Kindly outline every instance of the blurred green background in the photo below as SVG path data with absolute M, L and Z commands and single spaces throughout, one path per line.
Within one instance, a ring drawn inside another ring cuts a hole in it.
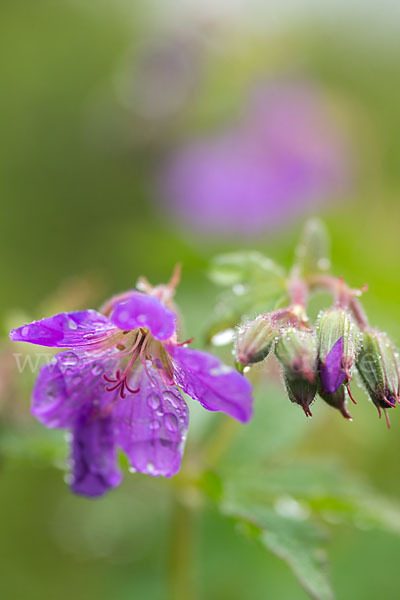
M 168 280 L 175 262 L 183 264 L 183 278 L 177 294 L 188 335 L 197 335 L 195 346 L 202 347 L 202 332 L 218 293 L 205 276 L 208 262 L 215 253 L 251 246 L 289 266 L 302 220 L 249 242 L 195 237 L 166 217 L 154 198 L 158 164 L 179 141 L 230 122 L 248 85 L 260 75 L 293 70 L 307 73 L 336 98 L 347 115 L 355 157 L 355 182 L 346 197 L 320 211 L 331 233 L 334 271 L 355 286 L 370 285 L 363 300 L 372 324 L 385 329 L 398 344 L 400 340 L 398 232 L 400 220 L 400 52 L 394 2 L 350 6 L 328 2 L 325 16 L 305 1 L 304 8 L 271 11 L 255 1 L 234 9 L 227 3 L 165 3 L 75 0 L 2 0 L 0 7 L 0 133 L 0 269 L 2 285 L 0 300 L 5 354 L 9 326 L 46 314 L 49 306 L 64 310 L 98 305 L 107 295 L 131 287 L 142 273 L 154 283 Z M 127 474 L 120 488 L 95 502 L 71 496 L 59 468 L 64 451 L 62 442 L 54 449 L 50 437 L 40 442 L 42 431 L 28 414 L 30 381 L 24 383 L 17 408 L 7 396 L 6 369 L 2 369 L 0 486 L 0 591 L 3 598 L 88 598 L 124 600 L 135 597 L 166 599 L 171 571 L 169 542 L 174 533 L 170 494 L 165 483 Z M 397 412 L 392 415 L 392 429 L 388 432 L 361 390 L 356 390 L 358 406 L 353 409 L 354 423 L 349 423 L 320 402 L 310 423 L 290 404 L 279 386 L 258 393 L 256 411 L 260 420 L 255 430 L 267 456 L 277 454 L 289 465 L 299 457 L 335 460 L 371 482 L 379 492 L 400 502 L 399 468 L 400 424 Z M 195 520 L 194 573 L 200 599 L 307 598 L 285 564 L 242 536 L 229 519 L 221 519 L 211 504 L 201 504 Z M 329 551 L 333 584 L 338 600 L 397 598 L 400 574 L 395 565 L 400 543 L 396 535 L 338 523 L 331 531 Z M 202 49 L 194 88 L 177 110 L 150 119 L 144 112 L 142 61 L 147 48 L 178 34 Z M 194 425 L 188 440 L 199 438 L 204 416 L 192 404 Z

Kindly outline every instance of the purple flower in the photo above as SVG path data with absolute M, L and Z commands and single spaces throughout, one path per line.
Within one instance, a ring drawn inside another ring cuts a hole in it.
M 344 341 L 342 336 L 333 346 L 329 353 L 328 353 L 324 362 L 320 364 L 320 375 L 323 391 L 328 394 L 333 394 L 339 390 L 346 378 L 346 373 L 343 367 Z
M 277 82 L 259 88 L 248 105 L 240 123 L 229 131 L 190 144 L 178 151 L 168 164 L 162 179 L 161 194 L 163 200 L 183 224 L 201 232 L 247 236 L 271 229 L 313 208 L 321 202 L 343 190 L 348 179 L 348 148 L 336 130 L 321 94 L 317 88 L 306 82 Z
M 60 314 L 11 330 L 11 340 L 68 349 L 57 354 L 51 364 L 42 367 L 33 390 L 32 412 L 46 427 L 70 429 L 72 436 L 71 465 L 71 488 L 77 493 L 95 497 L 120 484 L 121 474 L 116 463 L 117 448 L 121 448 L 128 457 L 133 470 L 155 476 L 171 477 L 179 470 L 187 432 L 189 418 L 187 405 L 181 394 L 181 389 L 210 411 L 222 411 L 240 421 L 247 422 L 252 416 L 251 386 L 247 380 L 233 369 L 226 367 L 216 358 L 206 353 L 191 349 L 177 342 L 176 315 L 171 308 L 172 289 L 167 286 L 150 287 L 147 283 L 147 292 L 131 291 L 113 299 L 105 306 L 102 313 L 92 310 Z

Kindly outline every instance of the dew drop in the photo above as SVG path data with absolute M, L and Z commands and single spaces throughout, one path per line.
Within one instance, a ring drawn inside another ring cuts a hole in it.
M 103 366 L 100 364 L 102 363 L 97 362 L 92 365 L 91 372 L 94 375 L 100 375 L 103 371 Z
M 166 429 L 167 429 L 171 432 L 173 432 L 177 431 L 178 427 L 178 420 L 176 416 L 172 413 L 166 413 L 164 416 L 164 422 Z
M 232 372 L 232 368 L 226 365 L 222 364 L 217 367 L 214 368 L 209 370 L 210 375 L 215 376 L 219 376 L 227 374 Z
M 158 394 L 156 393 L 151 393 L 153 394 L 149 394 L 147 398 L 147 403 L 150 408 L 154 410 L 156 410 L 160 405 L 160 398 Z
M 234 330 L 232 329 L 227 329 L 225 330 L 220 332 L 216 334 L 212 337 L 211 342 L 214 346 L 223 346 L 228 344 L 232 342 L 234 338 Z
M 163 395 L 164 399 L 171 404 L 174 408 L 178 408 L 180 404 L 179 400 L 177 396 L 171 392 L 167 392 L 169 391 L 163 393 Z
M 325 271 L 329 269 L 330 267 L 330 260 L 326 258 L 321 258 L 317 261 L 317 265 L 320 270 Z
M 243 295 L 246 291 L 246 289 L 244 285 L 242 284 L 235 284 L 232 289 L 234 294 L 239 296 Z
M 59 360 L 62 366 L 66 368 L 69 367 L 74 367 L 78 364 L 79 359 L 77 355 L 71 352 L 67 352 L 62 356 L 60 356 Z
M 153 462 L 148 462 L 146 465 L 146 470 L 148 474 L 150 474 L 154 473 L 155 469 L 154 464 Z
M 123 322 L 129 321 L 128 320 L 130 315 L 128 311 L 124 310 L 120 312 L 119 316 L 119 320 Z
M 87 340 L 93 339 L 96 335 L 95 333 L 91 332 L 89 333 L 87 333 L 83 335 L 83 338 Z
M 25 337 L 29 334 L 29 326 L 26 326 L 22 328 L 21 334 L 24 338 Z

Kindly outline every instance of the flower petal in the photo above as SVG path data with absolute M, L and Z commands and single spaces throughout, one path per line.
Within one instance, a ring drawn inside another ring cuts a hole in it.
M 140 387 L 140 392 L 129 396 L 115 405 L 113 413 L 113 419 L 118 443 L 127 455 L 134 470 L 154 476 L 172 477 L 179 470 L 185 444 L 189 419 L 188 408 L 179 391 L 175 386 L 165 386 L 158 372 L 148 363 L 147 370 L 151 377 L 150 380 L 143 368 L 136 372 L 130 383 L 131 387 Z
M 91 497 L 103 495 L 109 488 L 117 487 L 122 479 L 122 475 L 116 464 L 116 451 L 112 421 L 111 417 L 95 417 L 90 409 L 84 411 L 73 428 L 72 449 L 72 472 L 71 489 L 76 493 Z
M 324 392 L 330 394 L 334 394 L 340 387 L 343 383 L 346 377 L 346 374 L 342 368 L 343 352 L 344 346 L 343 337 L 341 337 L 333 346 L 326 357 L 325 362 L 320 364 L 320 374 L 321 382 Z
M 85 355 L 78 355 L 71 351 L 60 352 L 55 356 L 52 363 L 42 367 L 34 386 L 31 412 L 41 423 L 50 428 L 68 428 L 73 427 L 85 405 L 103 405 L 109 401 L 110 397 L 105 388 L 105 383 L 102 377 L 103 373 L 109 374 L 113 372 L 116 362 L 113 357 L 89 358 Z
M 174 334 L 176 327 L 176 314 L 170 310 L 156 297 L 138 292 L 134 292 L 129 299 L 116 304 L 110 318 L 113 323 L 121 330 L 131 330 L 143 327 L 148 327 L 153 337 L 159 340 L 167 340 Z
M 22 341 L 45 346 L 62 348 L 91 346 L 113 332 L 115 328 L 108 318 L 94 310 L 86 310 L 67 313 L 61 313 L 54 316 L 37 321 L 12 330 L 9 334 L 12 341 Z
M 248 422 L 252 415 L 252 406 L 253 402 L 251 385 L 246 378 L 232 368 L 226 366 L 215 357 L 207 353 L 185 347 L 169 344 L 166 348 L 174 361 L 174 377 L 175 383 L 194 399 L 199 401 L 206 409 L 213 411 L 221 411 L 242 422 Z

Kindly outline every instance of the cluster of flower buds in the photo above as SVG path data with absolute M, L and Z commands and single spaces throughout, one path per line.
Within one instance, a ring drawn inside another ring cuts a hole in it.
M 352 419 L 346 407 L 348 397 L 355 403 L 350 387 L 355 368 L 359 372 L 362 381 L 380 416 L 383 408 L 389 426 L 386 408 L 394 407 L 399 399 L 399 385 L 400 381 L 398 356 L 391 342 L 385 334 L 370 329 L 348 302 L 342 306 L 339 301 L 335 306 L 320 313 L 315 327 L 310 326 L 304 307 L 298 304 L 257 316 L 254 320 L 244 323 L 237 331 L 235 351 L 238 368 L 243 369 L 261 361 L 273 352 L 281 365 L 283 378 L 290 400 L 302 407 L 307 417 L 311 415 L 310 407 L 317 394 L 329 405 L 339 410 L 346 419 Z

